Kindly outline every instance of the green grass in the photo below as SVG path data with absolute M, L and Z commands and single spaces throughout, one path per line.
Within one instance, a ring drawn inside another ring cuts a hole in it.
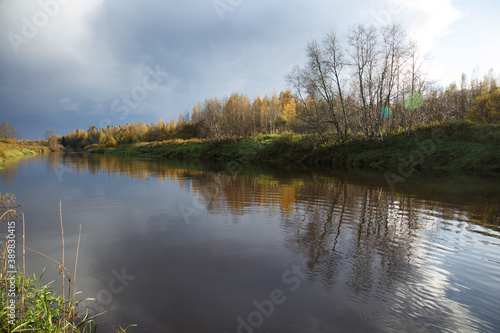
M 15 289 L 18 296 L 13 312 L 18 315 L 23 315 L 15 320 L 14 325 L 9 325 L 9 318 L 10 310 L 7 306 L 8 299 L 6 296 L 6 284 L 11 285 L 7 279 L 0 282 L 2 297 L 1 299 L 2 307 L 0 311 L 0 332 L 7 332 L 7 327 L 12 332 L 19 332 L 23 331 L 30 332 L 38 331 L 43 332 L 91 332 L 94 326 L 92 318 L 85 316 L 82 318 L 72 318 L 73 314 L 71 305 L 73 300 L 64 298 L 53 291 L 51 283 L 47 284 L 42 284 L 43 272 L 38 279 L 35 275 L 31 276 L 25 276 L 19 271 L 15 276 Z M 23 297 L 24 305 L 23 309 L 21 309 L 21 290 Z
M 90 318 L 87 308 L 79 308 L 79 303 L 94 299 L 89 298 L 77 301 L 76 296 L 80 293 L 75 291 L 75 284 L 69 272 L 64 265 L 64 239 L 63 226 L 61 217 L 61 227 L 63 246 L 63 262 L 61 263 L 43 254 L 24 246 L 25 239 L 24 228 L 24 215 L 22 224 L 23 228 L 22 243 L 13 238 L 9 238 L 16 223 L 12 222 L 17 218 L 16 208 L 21 206 L 15 202 L 15 196 L 10 193 L 0 197 L 0 225 L 7 226 L 2 222 L 9 221 L 7 237 L 0 240 L 0 333 L 21 332 L 68 332 L 89 333 L 96 332 L 95 316 Z M 38 278 L 34 275 L 30 276 L 25 272 L 25 250 L 31 251 L 49 259 L 57 264 L 59 271 L 62 275 L 62 295 L 57 294 L 54 290 L 51 282 L 43 285 L 42 280 L 45 270 Z M 22 255 L 17 255 L 18 263 L 22 262 L 22 269 L 16 267 L 16 252 L 20 254 L 22 250 Z M 127 328 L 120 328 L 114 332 L 127 332 Z M 68 291 L 66 297 L 64 293 L 66 279 Z M 75 260 L 74 275 L 77 271 L 77 265 Z M 80 240 L 80 234 L 78 238 L 77 257 Z
M 0 170 L 4 163 L 9 160 L 16 160 L 30 156 L 33 156 L 42 153 L 50 152 L 49 148 L 41 146 L 26 146 L 13 143 L 0 142 Z
M 263 162 L 282 165 L 296 165 L 383 170 L 398 170 L 402 168 L 413 168 L 419 170 L 441 170 L 488 174 L 500 174 L 500 125 L 484 125 L 461 121 L 426 125 L 415 128 L 409 137 L 405 131 L 384 134 L 383 140 L 379 138 L 370 139 L 358 138 L 342 143 L 331 140 L 320 144 L 315 136 L 286 133 L 279 135 L 259 135 L 255 137 L 220 142 L 212 140 L 172 140 L 161 142 L 126 145 L 113 148 L 95 148 L 88 151 L 92 153 L 154 158 L 215 160 L 222 161 Z
M 9 316 L 11 309 L 8 308 L 8 299 L 6 296 L 6 282 L 10 286 L 10 281 L 3 279 L 0 283 L 1 298 L 0 321 L 0 332 L 66 332 L 83 332 L 96 332 L 95 317 L 90 317 L 87 311 L 82 315 L 77 312 L 79 303 L 93 299 L 86 299 L 73 302 L 73 298 L 79 293 L 74 294 L 71 298 L 65 298 L 53 291 L 52 283 L 42 284 L 43 272 L 40 277 L 32 276 L 26 276 L 21 272 L 17 272 L 15 276 L 15 288 L 17 296 L 14 312 L 17 316 L 12 326 L 9 322 Z M 117 332 L 126 332 L 128 328 L 120 328 Z M 21 292 L 22 291 L 23 307 L 21 310 Z

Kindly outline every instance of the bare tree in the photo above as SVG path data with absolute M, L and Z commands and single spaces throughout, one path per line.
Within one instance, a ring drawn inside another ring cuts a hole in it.
M 53 130 L 48 130 L 44 133 L 44 137 L 47 141 L 51 138 L 50 137 L 54 136 L 55 131 Z
M 383 49 L 381 53 L 382 59 L 378 82 L 377 111 L 380 110 L 377 114 L 377 126 L 380 136 L 384 128 L 384 121 L 389 117 L 384 110 L 390 110 L 399 93 L 399 80 L 404 62 L 408 49 L 406 41 L 406 35 L 402 27 L 398 25 L 381 27 L 382 45 Z
M 0 138 L 5 139 L 19 139 L 20 137 L 19 133 L 15 127 L 11 124 L 9 120 L 4 120 L 0 125 Z
M 299 67 L 295 67 L 286 77 L 287 82 L 291 85 L 294 95 L 298 102 L 297 113 L 300 120 L 311 130 L 317 133 L 321 138 L 326 128 L 326 118 L 324 110 L 324 104 L 318 96 L 314 81 L 308 71 Z
M 378 41 L 376 28 L 372 26 L 368 27 L 361 25 L 355 25 L 350 32 L 348 38 L 350 48 L 348 53 L 351 58 L 354 69 L 354 74 L 357 80 L 358 89 L 358 96 L 361 102 L 362 116 L 362 125 L 365 136 L 370 136 L 373 132 L 371 127 L 373 110 L 375 106 L 375 98 L 374 94 L 375 90 L 374 76 L 377 63 L 377 45 Z
M 323 121 L 333 124 L 338 135 L 342 140 L 343 131 L 341 130 L 337 115 L 336 104 L 337 91 L 335 90 L 335 86 L 332 81 L 332 76 L 331 67 L 328 63 L 325 50 L 321 49 L 319 45 L 316 41 L 312 41 L 307 47 L 308 65 L 308 72 L 310 76 L 309 81 L 309 95 L 320 97 L 324 104 L 320 103 L 321 106 L 325 105 L 328 110 L 328 114 L 329 118 Z
M 212 137 L 222 141 L 223 135 L 221 129 L 222 115 L 222 111 L 223 107 L 219 100 L 216 98 L 214 99 L 209 99 L 205 100 L 201 116 L 200 125 L 200 131 L 204 137 Z
M 427 83 L 422 70 L 423 61 L 416 44 L 409 42 L 404 29 L 399 25 L 386 26 L 378 29 L 372 26 L 368 27 L 361 25 L 352 27 L 348 37 L 349 45 L 348 53 L 352 61 L 353 72 L 357 85 L 357 99 L 362 111 L 361 121 L 364 134 L 368 136 L 382 135 L 384 131 L 397 125 L 394 115 L 388 119 L 392 109 L 400 110 L 401 123 L 403 127 L 410 129 L 414 119 L 415 110 L 422 105 L 422 93 Z
M 350 31 L 347 38 L 347 48 L 343 48 L 341 43 L 335 32 L 331 32 L 326 35 L 321 45 L 314 40 L 307 45 L 307 62 L 305 68 L 296 67 L 286 78 L 293 89 L 296 98 L 301 105 L 302 114 L 307 116 L 306 122 L 318 130 L 322 127 L 317 125 L 323 123 L 330 124 L 336 132 L 340 140 L 346 139 L 350 130 L 359 128 L 366 136 L 379 135 L 383 140 L 383 132 L 396 125 L 395 117 L 389 118 L 391 108 L 401 109 L 402 119 L 406 117 L 401 106 L 406 95 L 414 96 L 416 92 L 420 92 L 424 85 L 418 48 L 410 47 L 404 29 L 397 24 L 378 29 L 373 26 L 356 25 Z M 346 94 L 346 86 L 351 88 L 350 94 Z M 358 125 L 354 125 L 357 119 Z
M 300 103 L 299 114 L 306 123 L 317 132 L 323 131 L 329 124 L 333 126 L 337 135 L 340 140 L 346 140 L 348 133 L 348 127 L 347 114 L 343 91 L 344 84 L 343 71 L 347 64 L 335 32 L 332 32 L 326 35 L 321 45 L 314 40 L 307 45 L 307 55 L 308 61 L 305 69 L 295 68 L 286 78 L 288 82 L 292 87 L 296 98 Z
M 411 43 L 409 48 L 408 55 L 408 60 L 407 62 L 409 66 L 408 72 L 409 80 L 409 97 L 405 97 L 405 108 L 408 109 L 409 115 L 409 121 L 407 127 L 407 132 L 410 136 L 412 126 L 414 120 L 415 110 L 419 109 L 423 104 L 422 92 L 425 86 L 426 82 L 423 75 L 422 70 L 423 61 L 419 51 L 418 45 L 415 43 Z
M 344 139 L 346 139 L 348 135 L 348 131 L 349 127 L 348 124 L 344 91 L 344 87 L 347 81 L 344 77 L 344 70 L 348 65 L 343 51 L 337 36 L 336 32 L 332 31 L 327 34 L 324 41 L 326 64 L 331 76 L 336 92 L 337 98 L 340 102 L 343 120 Z

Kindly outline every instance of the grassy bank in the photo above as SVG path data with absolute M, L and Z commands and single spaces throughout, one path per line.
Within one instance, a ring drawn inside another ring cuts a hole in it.
M 401 174 L 410 169 L 460 171 L 500 175 L 500 125 L 483 125 L 466 122 L 449 122 L 418 127 L 409 135 L 404 132 L 385 134 L 383 139 L 354 139 L 341 143 L 332 140 L 320 144 L 310 135 L 285 134 L 279 135 L 260 135 L 256 137 L 223 142 L 193 139 L 189 140 L 173 140 L 161 142 L 131 144 L 112 148 L 98 147 L 87 150 L 94 153 L 153 158 L 198 159 L 228 161 L 234 160 L 248 162 L 263 162 L 283 165 L 292 164 L 346 168 L 385 170 L 399 170 Z
M 49 148 L 41 146 L 26 146 L 13 143 L 0 142 L 0 170 L 5 162 L 5 161 L 10 160 L 15 160 L 30 156 L 33 156 L 42 153 L 50 152 Z
M 88 309 L 78 306 L 82 302 L 94 299 L 76 300 L 77 293 L 75 287 L 80 238 L 80 233 L 78 237 L 77 254 L 73 274 L 69 272 L 64 263 L 64 255 L 65 251 L 63 225 L 61 216 L 62 263 L 37 251 L 25 246 L 24 215 L 21 223 L 15 221 L 20 219 L 15 209 L 21 206 L 15 202 L 15 196 L 11 194 L 0 195 L 0 227 L 7 232 L 6 238 L 0 239 L 0 333 L 15 332 L 64 332 L 87 333 L 96 332 L 96 324 L 94 318 L 89 316 Z M 27 250 L 35 253 L 55 264 L 62 276 L 62 295 L 54 291 L 53 281 L 47 284 L 42 283 L 45 268 L 39 277 L 31 276 L 26 272 L 25 257 Z M 113 331 L 119 333 L 127 332 L 127 328 L 120 328 Z M 62 210 L 60 205 L 60 215 Z

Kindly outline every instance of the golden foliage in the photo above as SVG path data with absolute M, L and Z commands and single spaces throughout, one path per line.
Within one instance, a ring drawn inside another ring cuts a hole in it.
M 474 121 L 482 122 L 487 123 L 500 123 L 500 88 L 497 88 L 496 90 L 490 93 L 484 93 L 473 101 L 470 108 L 467 110 L 467 114 L 468 118 Z

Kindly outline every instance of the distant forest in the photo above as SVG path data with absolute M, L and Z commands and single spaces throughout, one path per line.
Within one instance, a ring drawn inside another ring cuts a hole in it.
M 273 134 L 288 132 L 313 135 L 319 143 L 328 140 L 346 141 L 354 137 L 363 137 L 383 140 L 385 132 L 404 131 L 410 134 L 414 126 L 436 122 L 469 119 L 477 122 L 500 123 L 500 88 L 492 70 L 482 79 L 475 77 L 469 80 L 464 73 L 460 83 L 443 88 L 428 80 L 425 70 L 425 61 L 417 45 L 410 40 L 401 26 L 395 25 L 378 28 L 373 26 L 355 25 L 343 40 L 334 32 L 330 32 L 320 41 L 313 40 L 306 46 L 307 62 L 296 67 L 285 77 L 290 88 L 278 94 L 250 99 L 244 94 L 235 93 L 225 98 L 210 98 L 195 106 L 191 112 L 180 114 L 178 119 L 165 122 L 161 119 L 151 124 L 140 123 L 113 127 L 99 128 L 92 126 L 87 130 L 78 129 L 64 136 L 52 137 L 52 145 L 57 143 L 76 150 L 99 146 L 112 147 L 123 144 L 193 138 L 220 140 L 232 140 L 243 137 L 251 137 L 262 133 Z

